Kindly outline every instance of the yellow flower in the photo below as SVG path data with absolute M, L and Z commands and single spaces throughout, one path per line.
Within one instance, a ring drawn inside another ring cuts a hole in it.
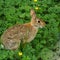
M 34 0 L 34 2 L 37 2 L 37 0 Z
M 34 8 L 37 10 L 40 8 L 36 7 Z
M 18 56 L 22 56 L 22 52 L 17 53 L 20 55 Z

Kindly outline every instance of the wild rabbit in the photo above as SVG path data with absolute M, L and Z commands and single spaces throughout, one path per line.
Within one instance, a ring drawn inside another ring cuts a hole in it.
M 11 27 L 5 31 L 1 37 L 2 43 L 4 45 L 5 49 L 10 49 L 11 50 L 18 49 L 19 46 L 21 42 L 26 43 L 31 42 L 34 38 L 36 35 L 38 31 L 38 28 L 41 28 L 45 26 L 45 22 L 38 18 L 37 18 L 35 13 L 33 9 L 32 8 L 30 13 L 31 17 L 31 22 L 23 24 L 18 25 L 20 24 L 16 25 L 13 25 L 15 26 Z

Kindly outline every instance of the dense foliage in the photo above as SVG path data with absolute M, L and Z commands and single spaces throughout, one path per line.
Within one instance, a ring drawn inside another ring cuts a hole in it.
M 53 57 L 52 51 L 54 47 L 56 42 L 60 39 L 58 37 L 60 30 L 60 1 L 58 0 L 36 0 L 38 1 L 34 0 L 0 0 L 0 36 L 2 35 L 5 30 L 11 26 L 15 25 L 16 24 L 23 24 L 29 22 L 31 18 L 30 15 L 30 10 L 31 8 L 35 9 L 37 16 L 37 17 L 41 18 L 45 21 L 47 22 L 46 25 L 46 27 L 42 29 L 39 29 L 38 33 L 33 41 L 25 45 L 25 47 L 21 46 L 22 47 L 17 50 L 13 51 L 3 49 L 2 50 L 0 45 L 0 60 L 52 60 L 51 57 Z M 19 55 L 19 52 L 22 52 L 22 55 Z

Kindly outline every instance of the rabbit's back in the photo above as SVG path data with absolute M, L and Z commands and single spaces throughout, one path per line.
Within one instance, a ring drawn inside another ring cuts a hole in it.
M 8 49 L 14 49 L 17 48 L 20 43 L 20 37 L 18 33 L 20 32 L 18 30 L 20 29 L 18 27 L 21 25 L 17 25 L 12 27 L 11 27 L 5 31 L 1 37 L 2 42 L 5 48 Z M 13 48 L 13 47 L 14 47 L 15 48 Z
M 34 38 L 37 32 L 37 31 L 29 22 L 28 24 L 16 25 L 10 28 L 5 31 L 1 38 L 2 39 L 2 43 L 3 43 L 5 47 L 9 49 L 9 48 L 14 46 L 16 47 L 20 44 L 21 40 L 23 43 L 32 41 Z M 16 45 L 17 46 L 15 46 L 15 45 Z

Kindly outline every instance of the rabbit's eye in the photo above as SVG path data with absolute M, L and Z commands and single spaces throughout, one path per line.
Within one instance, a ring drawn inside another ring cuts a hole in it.
M 40 23 L 40 21 L 37 22 Z

